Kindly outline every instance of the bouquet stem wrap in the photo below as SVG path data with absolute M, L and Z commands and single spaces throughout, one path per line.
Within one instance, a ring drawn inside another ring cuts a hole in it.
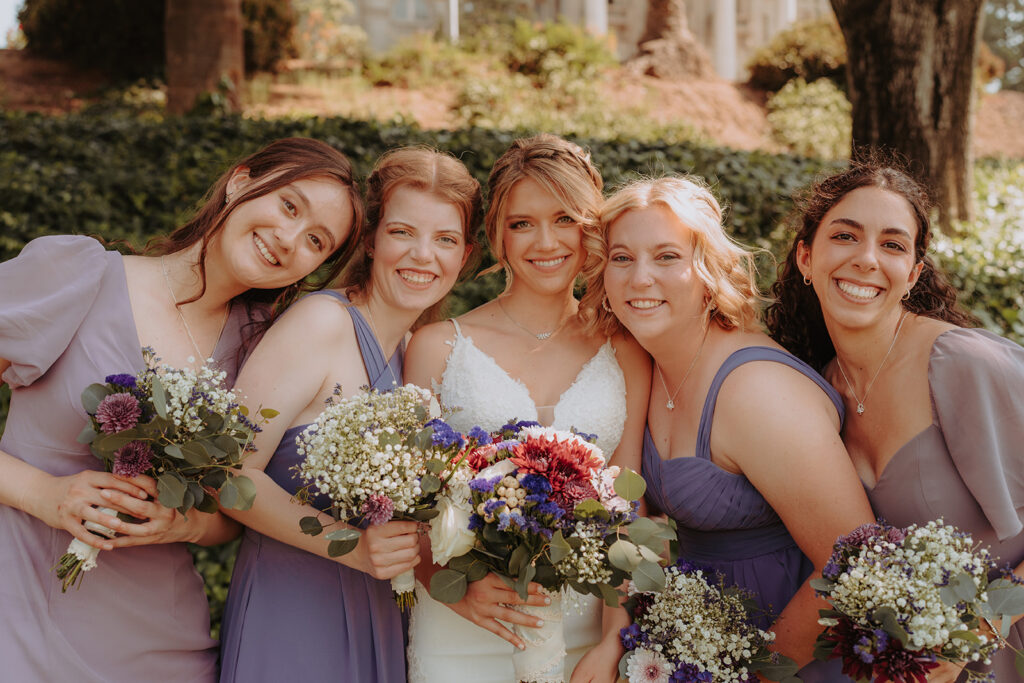
M 544 591 L 551 599 L 551 604 L 543 606 L 515 605 L 513 609 L 543 619 L 544 624 L 541 628 L 520 626 L 513 623 L 512 631 L 526 642 L 526 649 L 514 651 L 512 658 L 517 681 L 521 683 L 563 683 L 566 652 L 562 619 L 562 594 L 557 591 Z
M 82 572 L 89 571 L 97 566 L 98 548 L 91 546 L 76 538 L 73 538 L 63 556 L 59 559 L 55 569 L 62 582 L 62 593 L 70 587 L 80 580 Z M 117 533 L 109 528 L 96 522 L 86 521 L 83 526 L 94 534 L 107 538 L 113 538 Z M 97 507 L 99 511 L 116 517 L 117 511 L 106 507 Z
M 395 599 L 400 608 L 404 610 L 410 609 L 416 602 L 415 586 L 416 582 L 414 570 L 408 570 L 390 580 Z

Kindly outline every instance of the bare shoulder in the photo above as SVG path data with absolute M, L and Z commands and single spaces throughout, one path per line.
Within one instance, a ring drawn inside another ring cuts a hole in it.
M 625 369 L 643 370 L 647 372 L 651 371 L 651 358 L 644 348 L 630 334 L 623 332 L 618 332 L 611 337 L 612 348 L 615 350 L 616 358 L 621 366 Z
M 345 304 L 331 296 L 323 295 L 307 295 L 291 306 L 273 323 L 266 337 L 291 341 L 301 342 L 300 348 L 309 350 L 311 346 L 318 348 L 331 347 L 356 342 L 355 330 L 349 312 L 345 310 Z
M 449 319 L 427 325 L 417 330 L 412 336 L 407 346 L 404 364 L 404 380 L 428 388 L 432 386 L 432 382 L 440 381 L 455 337 L 455 327 Z

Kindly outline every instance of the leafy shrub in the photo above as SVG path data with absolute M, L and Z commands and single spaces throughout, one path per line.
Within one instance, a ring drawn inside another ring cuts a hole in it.
M 204 577 L 204 586 L 210 604 L 211 636 L 217 640 L 220 634 L 222 619 L 231 577 L 235 563 L 240 540 L 238 539 L 216 546 L 206 547 L 190 544 L 188 546 L 197 570 Z
M 512 40 L 502 58 L 511 71 L 528 76 L 536 85 L 557 88 L 568 86 L 572 81 L 593 79 L 603 66 L 614 64 L 617 60 L 606 42 L 588 34 L 582 27 L 565 22 L 532 23 L 522 18 L 517 18 L 512 33 Z
M 403 38 L 392 48 L 378 57 L 369 57 L 364 60 L 362 75 L 374 85 L 411 87 L 421 84 L 434 84 L 438 81 L 456 81 L 465 77 L 471 70 L 476 57 L 446 41 L 436 39 L 428 32 L 421 32 Z
M 809 84 L 800 77 L 789 82 L 769 98 L 767 119 L 772 129 L 772 136 L 796 154 L 831 159 L 848 157 L 851 145 L 851 106 L 844 93 L 830 80 L 823 77 Z
M 835 19 L 830 17 L 795 24 L 790 28 L 781 32 L 767 45 L 758 50 L 748 62 L 747 67 L 750 73 L 749 84 L 754 87 L 772 92 L 777 91 L 793 78 L 801 78 L 808 82 L 827 77 L 845 88 L 846 47 L 843 36 Z
M 297 23 L 294 34 L 296 47 L 301 58 L 321 63 L 338 60 L 352 67 L 364 58 L 368 37 L 361 27 L 346 22 L 356 13 L 351 0 L 293 0 L 292 4 L 297 16 Z
M 298 55 L 293 42 L 293 31 L 296 25 L 296 17 L 290 0 L 243 0 L 242 5 L 245 66 L 247 72 L 262 71 L 273 71 L 281 60 Z

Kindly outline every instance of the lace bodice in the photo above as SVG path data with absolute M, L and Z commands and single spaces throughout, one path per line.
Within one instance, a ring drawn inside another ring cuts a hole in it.
M 458 409 L 447 420 L 457 430 L 464 431 L 478 425 L 489 431 L 499 428 L 510 419 L 537 420 L 538 410 L 526 386 L 520 381 L 510 376 L 493 358 L 476 347 L 471 338 L 463 335 L 457 321 L 452 320 L 456 333 L 455 339 L 446 343 L 452 346 L 440 386 L 435 388 L 443 405 L 448 409 Z M 607 459 L 613 454 L 621 439 L 626 417 L 625 380 L 609 339 L 583 366 L 570 386 L 563 392 L 554 408 L 553 427 L 597 434 L 597 443 Z

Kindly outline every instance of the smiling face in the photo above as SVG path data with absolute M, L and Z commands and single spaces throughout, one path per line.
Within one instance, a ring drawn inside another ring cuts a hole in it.
M 513 274 L 512 287 L 525 287 L 547 294 L 559 294 L 571 289 L 586 257 L 582 245 L 582 228 L 567 212 L 555 196 L 531 178 L 524 178 L 516 183 L 509 193 L 502 218 L 502 243 L 505 261 Z
M 372 298 L 381 298 L 400 309 L 419 313 L 441 300 L 452 288 L 468 255 L 468 250 L 461 216 L 456 206 L 430 193 L 407 186 L 398 186 L 386 200 L 374 238 L 370 288 Z
M 694 268 L 693 232 L 665 205 L 655 204 L 645 208 L 629 210 L 613 221 L 608 229 L 608 261 L 604 274 L 605 289 L 610 307 L 618 319 L 643 344 L 645 340 L 684 326 L 701 324 L 705 303 L 706 288 Z
M 344 244 L 352 229 L 353 208 L 346 189 L 333 179 L 309 178 L 296 181 L 256 198 L 241 203 L 230 213 L 221 231 L 209 242 L 210 257 L 218 258 L 232 276 L 247 288 L 273 289 L 287 286 L 305 277 L 322 264 L 327 257 Z M 228 186 L 232 194 L 243 191 L 250 181 L 244 171 L 233 177 Z
M 820 303 L 826 323 L 857 327 L 884 321 L 902 313 L 901 298 L 916 282 L 923 266 L 915 260 L 914 246 L 918 228 L 912 207 L 901 195 L 883 189 L 869 186 L 855 189 L 848 193 L 827 212 L 816 231 L 810 246 L 802 242 L 798 245 L 797 264 L 804 277 L 810 279 Z

